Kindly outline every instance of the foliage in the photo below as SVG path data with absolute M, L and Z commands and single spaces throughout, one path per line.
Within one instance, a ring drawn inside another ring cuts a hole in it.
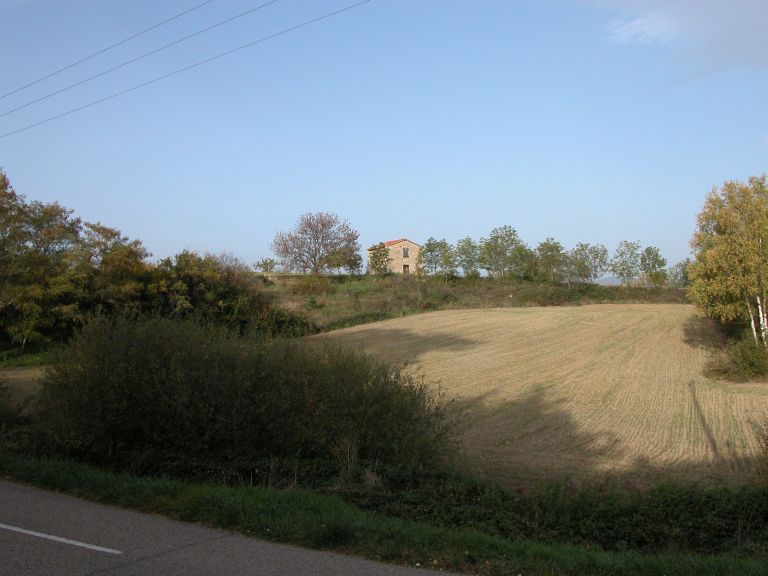
M 368 249 L 368 274 L 384 275 L 390 273 L 391 269 L 392 259 L 388 250 L 384 243 L 380 243 L 373 246 Z
M 652 246 L 647 246 L 642 252 L 640 258 L 640 268 L 645 277 L 652 286 L 659 287 L 664 285 L 667 280 L 667 272 L 665 268 L 667 264 L 667 260 L 661 256 L 659 249 Z
M 430 275 L 440 275 L 448 278 L 456 273 L 456 254 L 454 248 L 445 239 L 437 240 L 431 236 L 425 243 L 419 254 L 419 261 L 417 265 L 420 270 Z
M 568 255 L 561 244 L 553 238 L 548 238 L 539 244 L 536 249 L 537 269 L 540 276 L 544 281 L 554 284 L 562 283 L 568 277 Z
M 333 548 L 374 559 L 444 570 L 490 575 L 523 574 L 534 576 L 585 576 L 619 574 L 630 576 L 688 576 L 692 574 L 756 576 L 765 574 L 765 557 L 747 557 L 742 553 L 696 555 L 677 551 L 641 554 L 634 551 L 605 552 L 590 546 L 544 543 L 495 536 L 473 529 L 440 527 L 425 522 L 386 517 L 353 506 L 332 495 L 323 495 L 301 490 L 279 490 L 249 486 L 232 487 L 186 483 L 166 478 L 146 478 L 114 473 L 60 459 L 42 459 L 0 454 L 0 470 L 7 476 L 42 487 L 105 503 L 168 515 L 176 519 L 234 530 L 262 539 L 325 549 Z M 470 500 L 464 500 L 456 510 L 456 517 L 468 507 Z M 503 518 L 503 508 L 498 508 L 499 518 Z
M 445 527 L 476 530 L 508 539 L 594 545 L 606 550 L 638 550 L 645 553 L 672 550 L 705 553 L 747 550 L 758 551 L 765 556 L 768 552 L 768 489 L 764 486 L 728 488 L 699 488 L 688 486 L 660 485 L 636 493 L 617 487 L 587 487 L 574 491 L 555 484 L 545 486 L 538 492 L 525 494 L 457 475 L 436 474 L 418 478 L 402 477 L 376 489 L 350 489 L 344 496 L 360 507 L 383 514 L 422 521 Z
M 532 279 L 535 274 L 535 254 L 523 243 L 515 229 L 507 225 L 500 227 L 494 228 L 487 239 L 481 239 L 480 248 L 479 265 L 493 278 L 511 277 L 521 279 Z
M 13 400 L 9 389 L 6 383 L 0 379 L 0 436 L 18 424 L 22 420 L 22 416 L 20 408 Z
M 744 321 L 750 324 L 754 341 L 768 347 L 768 310 L 766 306 L 768 294 L 768 258 L 765 248 L 768 244 L 768 177 L 751 177 L 747 183 L 728 181 L 722 187 L 711 191 L 697 220 L 697 229 L 691 242 L 696 260 L 688 268 L 690 283 L 688 292 L 692 300 L 707 314 L 723 322 Z
M 360 248 L 358 241 L 359 233 L 345 220 L 341 220 L 336 214 L 321 212 L 304 214 L 300 216 L 294 229 L 288 232 L 279 232 L 273 240 L 272 249 L 279 258 L 284 269 L 288 271 L 307 272 L 318 274 L 331 270 L 345 268 L 353 271 L 359 269 L 361 261 L 359 254 Z
M 569 253 L 568 257 L 570 280 L 581 283 L 594 282 L 608 271 L 609 258 L 607 249 L 601 244 L 595 245 L 591 245 L 587 243 L 578 243 Z
M 689 267 L 692 263 L 690 259 L 687 258 L 673 265 L 667 272 L 667 276 L 669 284 L 674 287 L 684 289 L 688 288 L 689 284 Z
M 640 242 L 624 241 L 619 243 L 610 264 L 610 269 L 611 273 L 621 280 L 622 284 L 628 284 L 633 280 L 638 277 L 641 268 L 640 261 Z
M 229 462 L 277 457 L 337 459 L 341 450 L 356 461 L 373 461 L 406 467 L 435 466 L 449 456 L 454 441 L 443 401 L 431 395 L 426 384 L 393 368 L 375 362 L 360 354 L 320 342 L 240 339 L 219 329 L 205 328 L 196 323 L 156 319 L 133 322 L 121 319 L 93 321 L 62 351 L 44 379 L 36 421 L 50 449 L 99 464 L 155 472 L 171 469 L 185 470 L 194 461 L 225 467 Z
M 465 277 L 477 276 L 478 274 L 480 255 L 480 247 L 471 237 L 466 237 L 458 241 L 455 249 L 456 265 L 461 268 Z
M 768 377 L 768 352 L 765 347 L 757 343 L 747 334 L 742 339 L 733 341 L 727 344 L 724 350 L 717 355 L 710 368 L 715 374 L 726 379 L 736 381 L 746 381 Z
M 69 210 L 56 203 L 27 202 L 13 190 L 5 174 L 0 171 L 0 342 L 15 343 L 25 347 L 32 343 L 47 344 L 65 339 L 94 312 L 132 313 L 139 309 L 147 274 L 145 259 L 148 255 L 140 242 L 127 239 L 115 230 L 99 224 L 84 223 Z
M 275 272 L 277 265 L 277 261 L 272 258 L 263 258 L 259 260 L 254 264 L 255 270 L 260 271 L 266 274 L 270 274 Z

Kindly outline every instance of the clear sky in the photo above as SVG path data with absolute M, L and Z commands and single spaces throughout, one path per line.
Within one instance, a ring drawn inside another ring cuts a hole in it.
M 768 2 L 757 0 L 373 0 L 367 4 L 57 120 L 0 139 L 0 162 L 17 190 L 30 200 L 59 201 L 87 221 L 100 221 L 142 241 L 157 259 L 184 250 L 229 252 L 249 263 L 269 255 L 274 233 L 291 228 L 301 212 L 333 211 L 357 228 L 364 248 L 378 241 L 404 236 L 421 243 L 431 235 L 454 243 L 463 237 L 483 238 L 494 226 L 512 225 L 531 247 L 551 235 L 569 248 L 579 241 L 605 244 L 611 252 L 623 238 L 659 247 L 671 264 L 687 256 L 696 215 L 711 187 L 768 171 Z M 196 5 L 203 0 L 0 0 L 0 95 Z M 233 22 L 34 105 L 0 117 L 0 133 L 5 134 L 348 5 L 356 0 L 280 0 Z M 213 0 L 203 7 L 52 78 L 0 100 L 0 114 L 267 1 Z

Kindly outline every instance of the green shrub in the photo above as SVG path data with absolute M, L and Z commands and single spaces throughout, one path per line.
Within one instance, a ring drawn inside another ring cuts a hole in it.
M 203 327 L 195 323 L 155 319 L 132 322 L 121 320 L 93 320 L 58 356 L 43 381 L 37 420 L 48 448 L 99 464 L 144 471 L 183 470 L 187 462 L 207 463 L 210 468 L 273 458 L 320 459 L 341 462 L 376 461 L 404 467 L 435 466 L 449 455 L 452 439 L 444 402 L 432 396 L 424 383 L 357 353 L 324 342 L 237 338 L 219 329 Z
M 21 410 L 12 400 L 10 391 L 4 381 L 0 380 L 0 433 L 2 433 L 16 425 L 21 419 Z
M 607 550 L 625 550 L 658 551 L 681 550 L 705 553 L 736 551 L 768 555 L 768 488 L 762 486 L 730 488 L 701 488 L 682 486 L 657 486 L 642 492 L 588 487 L 575 492 L 556 485 L 534 494 L 522 494 L 473 479 L 444 475 L 398 478 L 390 472 L 384 489 L 351 489 L 343 495 L 347 500 L 371 511 L 452 528 L 472 529 L 513 540 L 522 538 L 536 541 L 594 545 Z
M 739 340 L 730 342 L 725 349 L 713 362 L 711 368 L 714 373 L 729 380 L 740 381 L 747 381 L 768 376 L 768 353 L 764 347 L 756 343 L 750 334 L 746 334 Z

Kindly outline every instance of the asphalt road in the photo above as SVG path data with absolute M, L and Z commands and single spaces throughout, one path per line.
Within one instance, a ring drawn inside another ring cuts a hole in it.
M 93 503 L 23 485 L 0 480 L 0 576 L 140 576 L 223 576 L 244 575 L 267 576 L 379 575 L 402 576 L 428 576 L 436 572 L 387 565 L 333 553 L 307 550 L 291 546 L 269 543 L 222 531 L 151 515 Z

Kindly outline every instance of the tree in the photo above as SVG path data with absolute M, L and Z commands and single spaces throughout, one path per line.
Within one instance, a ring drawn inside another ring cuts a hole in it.
M 333 269 L 357 265 L 356 255 L 359 259 L 360 246 L 358 242 L 359 234 L 346 220 L 341 220 L 336 214 L 330 213 L 318 212 L 303 214 L 298 220 L 294 229 L 288 232 L 279 232 L 273 240 L 272 249 L 280 259 L 282 267 L 289 271 L 317 274 Z
M 607 271 L 609 259 L 607 249 L 602 245 L 591 245 L 587 243 L 579 243 L 569 252 L 569 273 L 572 280 L 578 282 L 594 282 Z
M 368 274 L 383 275 L 391 273 L 391 267 L 392 259 L 388 250 L 383 242 L 370 247 L 368 251 L 369 256 L 368 261 Z
M 667 280 L 667 273 L 665 267 L 667 264 L 667 260 L 661 256 L 659 249 L 652 246 L 647 246 L 643 251 L 640 257 L 640 266 L 643 273 L 652 286 L 657 287 L 663 286 Z
M 462 268 L 465 277 L 478 275 L 478 270 L 480 254 L 480 247 L 472 238 L 467 237 L 458 241 L 455 250 L 456 262 L 458 266 Z
M 640 269 L 640 242 L 621 241 L 619 244 L 610 263 L 610 270 L 615 276 L 621 280 L 622 284 L 628 284 L 639 275 Z
M 690 259 L 686 258 L 668 269 L 667 275 L 670 285 L 677 288 L 687 288 L 689 285 L 689 267 L 692 263 Z
M 696 261 L 687 268 L 690 282 L 688 296 L 707 314 L 724 322 L 744 321 L 749 323 L 755 342 L 768 346 L 768 252 L 768 189 L 767 176 L 749 178 L 747 183 L 728 181 L 719 190 L 715 188 L 711 191 L 697 220 L 697 229 L 691 242 Z
M 568 256 L 561 244 L 553 238 L 548 238 L 539 244 L 536 249 L 537 264 L 539 273 L 544 280 L 553 284 L 561 282 L 565 279 L 567 272 L 568 260 Z
M 426 274 L 431 275 L 435 275 L 438 271 L 440 264 L 441 249 L 440 244 L 434 237 L 430 237 L 425 243 L 419 254 L 419 262 L 417 268 L 419 269 L 423 269 Z
M 254 268 L 258 271 L 260 271 L 266 274 L 274 273 L 277 264 L 276 260 L 272 258 L 263 258 L 254 263 Z
M 447 278 L 456 274 L 456 256 L 454 247 L 448 243 L 444 238 L 438 242 L 439 258 L 438 269 L 439 267 L 439 272 Z
M 535 265 L 535 255 L 522 241 L 514 228 L 506 226 L 494 228 L 487 239 L 481 239 L 480 244 L 479 264 L 491 277 L 500 278 L 506 276 L 521 278 L 529 278 L 533 276 Z

